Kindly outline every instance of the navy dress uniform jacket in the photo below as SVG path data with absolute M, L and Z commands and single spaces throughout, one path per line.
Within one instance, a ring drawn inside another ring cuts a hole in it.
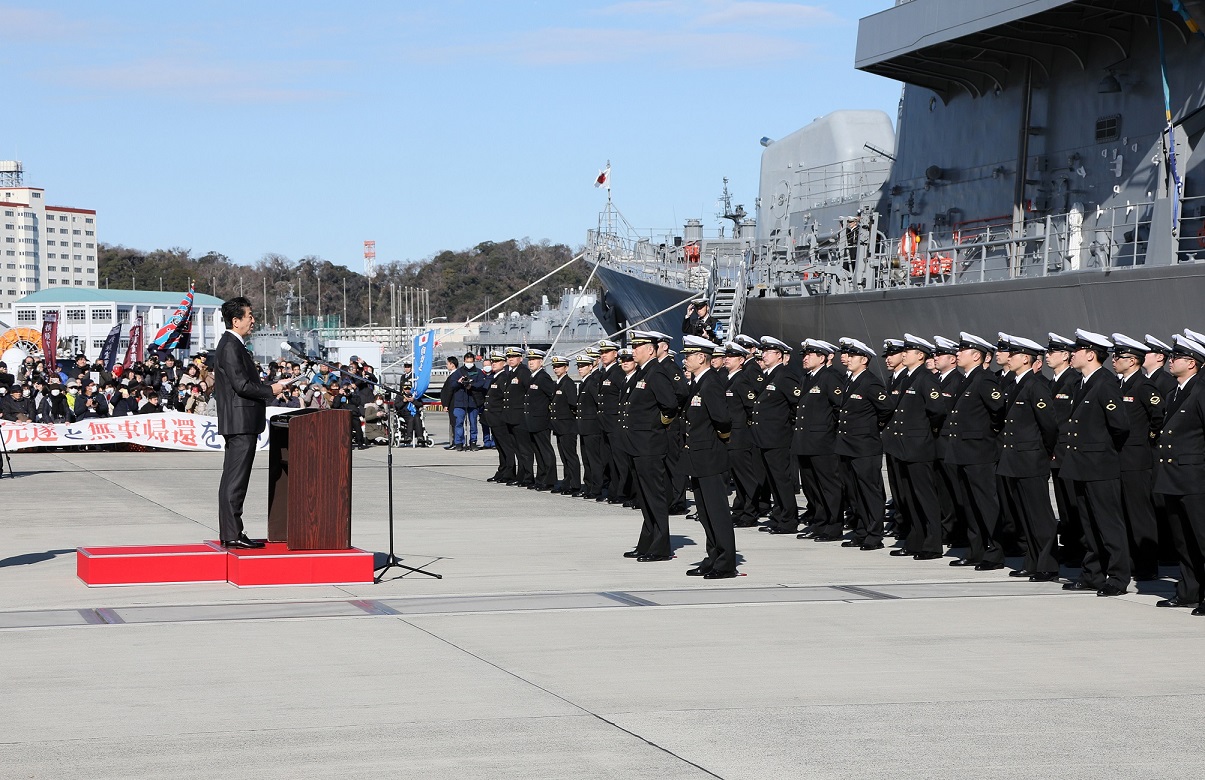
M 603 431 L 609 434 L 614 434 L 620 431 L 620 405 L 625 383 L 625 375 L 618 362 L 614 362 L 608 367 L 600 367 L 595 373 L 598 377 L 597 400 L 600 424 Z
M 881 429 L 895 408 L 881 380 L 868 369 L 849 381 L 843 391 L 844 399 L 839 413 L 838 432 L 834 448 L 835 454 L 853 458 L 882 455 Z
M 576 421 L 578 393 L 577 384 L 567 375 L 555 380 L 555 389 L 551 402 L 552 429 L 554 433 L 560 436 L 577 433 L 577 425 Z
M 557 388 L 557 382 L 545 371 L 541 370 L 529 374 L 524 401 L 524 428 L 530 432 L 539 432 L 549 430 L 552 426 L 551 420 L 552 416 L 551 407 Z
M 1171 394 L 1164 421 L 1155 446 L 1154 492 L 1169 495 L 1191 495 L 1205 493 L 1205 396 L 1201 391 L 1201 378 L 1194 375 L 1171 403 Z
M 525 401 L 531 374 L 529 369 L 521 363 L 513 368 L 508 366 L 505 371 L 507 378 L 503 385 L 502 397 L 503 403 L 501 411 L 503 422 L 508 425 L 523 425 L 525 410 Z
M 748 424 L 748 420 L 756 401 L 758 392 L 751 374 L 742 368 L 728 377 L 725 397 L 728 405 L 731 422 L 731 434 L 728 445 L 729 449 L 749 449 L 754 446 L 752 434 Z
M 901 461 L 913 463 L 936 461 L 936 432 L 940 430 L 946 411 L 946 404 L 943 400 L 936 376 L 922 365 L 903 378 L 893 412 L 887 422 L 882 435 L 884 452 Z
M 602 430 L 599 414 L 598 393 L 600 372 L 596 370 L 588 374 L 581 382 L 577 389 L 577 429 L 579 434 L 585 436 L 601 434 Z
M 651 360 L 644 367 L 638 368 L 628 385 L 623 401 L 622 420 L 626 450 L 629 454 L 644 456 L 665 456 L 667 449 L 667 439 L 665 431 L 678 412 L 678 400 L 671 378 Z
M 802 391 L 784 367 L 780 365 L 764 376 L 763 387 L 756 399 L 748 421 L 755 445 L 763 449 L 778 449 L 791 447 L 795 409 Z
M 945 440 L 944 452 L 945 462 L 955 465 L 978 465 L 996 463 L 998 455 L 996 430 L 1004 409 L 1004 398 L 999 386 L 996 373 L 977 367 L 967 374 L 941 429 L 941 435 Z
M 1153 468 L 1154 460 L 1152 443 L 1162 429 L 1166 405 L 1155 383 L 1138 370 L 1121 385 L 1123 407 L 1127 412 L 1130 430 L 1121 451 L 1121 471 L 1139 471 Z
M 1059 430 L 1049 384 L 1043 377 L 1031 371 L 1024 375 L 1020 383 L 1013 392 L 1006 410 L 1002 429 L 999 435 L 1002 446 L 1000 460 L 997 467 L 997 475 L 1018 478 L 1049 476 L 1052 456 L 1058 439 Z
M 794 431 L 791 448 L 792 454 L 799 456 L 833 455 L 836 442 L 838 422 L 844 398 L 843 386 L 846 381 L 839 371 L 829 366 L 822 366 L 815 375 L 805 374 L 796 410 Z
M 1096 371 L 1076 393 L 1072 406 L 1072 411 L 1065 432 L 1070 437 L 1060 470 L 1061 478 L 1082 481 L 1094 481 L 1120 478 L 1121 464 L 1120 451 L 1130 432 L 1128 415 L 1124 409 L 1120 386 L 1115 374 L 1102 368 Z
M 686 432 L 683 454 L 686 458 L 687 471 L 692 477 L 703 477 L 723 474 L 728 470 L 727 443 L 731 428 L 731 419 L 724 388 L 724 381 L 715 370 L 707 369 L 692 386 L 688 385 L 689 393 L 685 410 Z

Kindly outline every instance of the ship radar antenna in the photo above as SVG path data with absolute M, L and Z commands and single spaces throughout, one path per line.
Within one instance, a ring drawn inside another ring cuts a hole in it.
M 733 222 L 733 237 L 739 237 L 741 233 L 741 226 L 747 215 L 743 205 L 739 204 L 734 209 L 732 205 L 732 199 L 728 188 L 729 178 L 723 177 L 723 191 L 720 201 L 722 208 L 722 212 L 716 217 L 729 220 Z

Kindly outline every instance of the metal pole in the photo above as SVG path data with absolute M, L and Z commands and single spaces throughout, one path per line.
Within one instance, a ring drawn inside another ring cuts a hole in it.
M 343 283 L 343 311 L 341 323 L 341 328 L 347 328 L 347 280 L 344 276 Z
M 267 295 L 266 274 L 263 278 L 263 296 L 264 306 L 263 313 L 266 320 L 268 313 L 268 299 Z

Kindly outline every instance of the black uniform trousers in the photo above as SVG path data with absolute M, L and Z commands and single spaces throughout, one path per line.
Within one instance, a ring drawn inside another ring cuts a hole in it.
M 605 431 L 600 435 L 598 452 L 599 462 L 599 475 L 601 490 L 607 491 L 611 496 L 615 495 L 614 485 L 616 481 L 615 448 L 611 434 Z
M 994 541 L 1008 554 L 1020 554 L 1027 555 L 1025 548 L 1027 543 L 1022 530 L 1021 519 L 1015 516 L 1009 502 L 1000 499 L 1000 515 L 994 535 Z M 997 475 L 996 479 L 998 496 L 1002 497 L 1006 490 L 1002 476 Z
M 707 547 L 707 558 L 699 568 L 720 572 L 729 572 L 736 569 L 736 547 L 732 519 L 729 508 L 724 474 L 690 478 L 690 485 L 695 499 L 699 520 L 705 531 Z
M 528 484 L 534 481 L 533 462 L 533 445 L 531 436 L 522 423 L 507 423 L 505 427 L 507 432 L 514 444 L 516 467 L 515 480 L 523 484 Z
M 509 428 L 499 420 L 495 420 L 491 427 L 499 461 L 498 469 L 495 473 L 495 481 L 507 482 L 516 479 L 516 455 L 514 438 Z
M 244 532 L 242 512 L 254 459 L 257 440 L 257 434 L 224 434 L 225 445 L 222 476 L 220 480 L 218 508 L 220 540 L 228 542 L 237 540 Z
M 908 519 L 904 548 L 914 553 L 943 553 L 940 509 L 937 492 L 937 476 L 934 461 L 909 462 L 896 459 L 897 479 L 904 501 L 905 515 Z M 901 506 L 897 500 L 897 514 Z M 902 536 L 897 532 L 897 539 Z
M 751 527 L 757 524 L 759 513 L 755 495 L 762 482 L 763 468 L 759 451 L 751 448 L 730 449 L 728 455 L 731 474 L 735 489 L 735 494 L 732 505 L 733 523 L 744 527 Z
M 968 560 L 978 563 L 998 564 L 1004 561 L 1003 547 L 996 541 L 996 533 L 1000 512 L 994 463 L 957 465 L 957 473 L 962 490 L 967 500 L 967 516 Z
M 942 461 L 937 464 L 939 502 L 941 501 L 943 542 L 952 546 L 965 546 L 967 542 L 966 500 L 957 473 L 957 467 Z
M 888 487 L 893 503 L 895 530 L 894 535 L 899 539 L 906 539 L 910 531 L 912 518 L 909 509 L 908 500 L 904 490 L 900 483 L 900 465 L 894 456 L 885 454 L 884 458 L 888 479 Z
M 1098 589 L 1106 584 L 1123 589 L 1130 584 L 1130 565 L 1128 539 L 1121 507 L 1121 491 L 1119 478 L 1088 481 L 1072 480 L 1072 489 L 1079 515 L 1083 523 L 1085 552 L 1080 581 Z
M 630 458 L 636 491 L 636 498 L 643 517 L 643 523 L 635 550 L 639 555 L 665 557 L 673 555 L 670 539 L 664 456 L 639 456 Z
M 583 489 L 586 496 L 596 497 L 601 493 L 602 485 L 601 452 L 603 435 L 599 434 L 586 434 L 580 436 L 581 457 L 583 468 Z
M 686 461 L 682 456 L 684 441 L 682 433 L 680 419 L 675 419 L 667 428 L 666 433 L 668 440 L 666 460 L 667 478 L 666 482 L 667 494 L 667 505 L 671 507 L 683 505 L 685 501 L 685 493 L 688 479 Z
M 581 488 L 581 463 L 578 456 L 577 435 L 573 433 L 556 435 L 557 450 L 562 466 L 562 492 L 570 492 Z
M 1083 545 L 1083 528 L 1069 480 L 1059 478 L 1060 469 L 1052 468 L 1051 472 L 1058 515 L 1059 558 L 1063 565 L 1077 567 L 1081 566 L 1085 551 Z
M 1122 504 L 1128 532 L 1133 574 L 1140 579 L 1153 579 L 1158 577 L 1159 547 L 1158 528 L 1152 496 L 1153 472 L 1149 469 L 1121 471 L 1121 484 Z
M 1186 603 L 1200 603 L 1205 601 L 1205 534 L 1205 493 L 1185 495 L 1162 495 L 1168 516 L 1169 528 L 1179 561 L 1180 575 L 1176 588 L 1176 599 Z
M 1035 477 L 1002 477 L 1005 491 L 1000 497 L 1003 503 L 1007 503 L 1013 516 L 1019 520 L 1027 541 L 1023 570 L 1037 574 L 1058 574 L 1059 562 L 1056 553 L 1057 521 L 1054 516 L 1049 497 L 1049 480 L 1047 476 Z
M 529 432 L 530 440 L 534 455 L 535 465 L 534 483 L 538 487 L 552 488 L 556 480 L 556 462 L 551 440 L 552 433 L 550 429 Z
M 840 473 L 840 457 L 834 454 L 797 456 L 798 466 L 802 489 L 810 507 L 814 508 L 811 528 L 816 534 L 833 537 L 843 536 L 844 530 L 842 507 L 842 489 Z
M 798 509 L 792 472 L 793 458 L 788 447 L 768 449 L 760 449 L 761 458 L 771 489 L 774 503 L 770 512 L 770 527 L 786 531 L 794 531 L 798 525 Z
M 845 493 L 850 499 L 857 518 L 852 540 L 863 545 L 877 545 L 883 541 L 885 492 L 882 477 L 882 455 L 852 457 L 841 455 L 840 460 Z

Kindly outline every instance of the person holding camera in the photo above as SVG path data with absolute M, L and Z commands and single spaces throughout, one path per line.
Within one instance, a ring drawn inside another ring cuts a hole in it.
M 453 447 L 459 451 L 464 451 L 466 447 L 465 425 L 468 424 L 468 449 L 476 451 L 477 447 L 477 420 L 486 386 L 486 378 L 483 372 L 477 367 L 474 354 L 470 352 L 464 355 L 464 363 L 451 374 L 448 381 L 452 385 Z
M 705 297 L 689 302 L 682 326 L 682 332 L 684 336 L 689 335 L 708 339 L 718 345 L 722 344 L 721 329 L 719 322 L 709 314 L 709 302 Z

